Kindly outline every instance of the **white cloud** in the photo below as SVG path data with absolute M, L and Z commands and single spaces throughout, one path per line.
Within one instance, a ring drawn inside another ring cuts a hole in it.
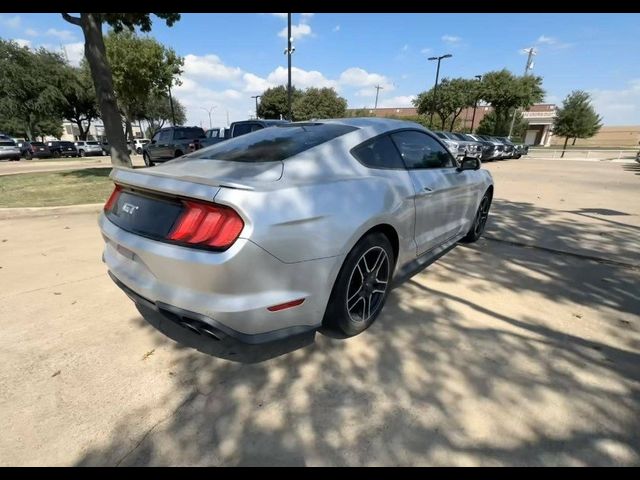
M 408 51 L 409 47 L 409 46 L 410 45 L 406 44 L 402 47 L 402 51 L 404 52 Z
M 542 44 L 544 44 L 553 45 L 557 43 L 557 40 L 555 38 L 542 35 L 537 39 L 537 43 Z
M 63 45 L 65 52 L 70 64 L 74 66 L 79 66 L 81 62 L 84 57 L 84 42 L 76 42 Z
M 598 114 L 602 115 L 604 125 L 636 125 L 640 124 L 640 77 L 628 82 L 628 86 L 620 90 L 607 90 L 595 89 L 590 91 L 593 101 L 594 108 Z
M 312 31 L 311 26 L 305 23 L 301 23 L 297 25 L 292 25 L 291 31 L 291 35 L 294 40 L 300 39 L 306 37 L 304 36 L 312 35 Z M 288 27 L 284 27 L 278 34 L 278 36 L 286 39 L 288 32 Z
M 312 87 L 323 88 L 321 87 L 337 88 L 338 85 L 336 81 L 328 79 L 319 71 L 307 71 L 296 67 L 292 67 L 292 83 L 298 88 L 305 88 Z M 288 69 L 282 66 L 279 66 L 267 76 L 267 81 L 273 85 L 283 85 L 287 83 L 288 77 Z
M 442 41 L 450 45 L 458 44 L 462 39 L 461 37 L 450 35 L 443 35 L 441 38 Z
M 370 73 L 363 69 L 358 67 L 352 67 L 342 72 L 339 78 L 339 83 L 344 85 L 360 87 L 372 87 L 376 85 L 380 85 L 385 89 L 390 91 L 394 89 L 392 82 L 385 76 L 375 73 Z
M 272 84 L 265 79 L 256 75 L 252 73 L 244 73 L 243 76 L 243 81 L 245 82 L 244 91 L 252 93 L 260 93 L 269 88 L 273 86 Z
M 185 75 L 205 78 L 222 81 L 236 79 L 240 77 L 243 73 L 241 69 L 237 67 L 230 67 L 225 65 L 217 55 L 212 54 L 203 56 L 198 56 L 189 54 L 184 57 L 184 71 Z
M 425 54 L 425 55 L 430 53 L 433 50 L 430 48 L 424 48 L 420 50 L 420 53 Z
M 308 19 L 315 15 L 314 13 L 301 13 L 302 18 L 305 19 L 305 18 Z
M 21 17 L 16 15 L 12 17 L 0 16 L 0 24 L 6 27 L 11 28 L 19 28 L 21 24 Z
M 13 40 L 21 47 L 31 47 L 31 42 L 30 40 L 17 38 Z
M 333 32 L 337 32 L 340 31 L 341 27 L 340 25 L 336 25 L 333 29 Z
M 74 33 L 69 30 L 60 30 L 53 28 L 49 28 L 45 33 L 45 35 L 55 37 L 62 41 L 70 41 L 75 39 Z
M 38 36 L 38 32 L 36 30 L 29 28 L 27 28 L 24 33 L 29 36 Z

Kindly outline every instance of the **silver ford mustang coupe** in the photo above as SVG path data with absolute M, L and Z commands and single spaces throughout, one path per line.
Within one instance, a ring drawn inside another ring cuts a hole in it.
M 464 158 L 458 163 L 438 137 L 418 124 L 390 119 L 353 118 L 290 123 L 267 128 L 205 148 L 156 167 L 135 170 L 116 167 L 110 174 L 116 186 L 98 220 L 106 245 L 102 256 L 112 278 L 134 302 L 200 334 L 219 339 L 229 336 L 246 343 L 260 343 L 327 326 L 350 336 L 364 331 L 379 315 L 391 288 L 447 252 L 460 241 L 474 242 L 484 231 L 493 194 L 493 179 L 476 158 Z

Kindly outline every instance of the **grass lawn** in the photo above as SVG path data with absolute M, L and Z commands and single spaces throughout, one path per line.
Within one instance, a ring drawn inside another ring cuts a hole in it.
M 105 202 L 113 188 L 113 182 L 108 178 L 112 168 L 93 168 L 59 172 L 30 173 L 0 176 L 0 207 L 25 207 L 58 206 Z

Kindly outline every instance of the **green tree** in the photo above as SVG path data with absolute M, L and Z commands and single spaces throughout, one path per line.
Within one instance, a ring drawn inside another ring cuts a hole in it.
M 151 37 L 140 37 L 129 31 L 122 31 L 118 33 L 110 31 L 105 39 L 107 55 L 112 71 L 114 90 L 116 94 L 119 108 L 125 122 L 125 129 L 130 141 L 134 141 L 132 122 L 137 119 L 145 117 L 145 108 L 154 103 L 148 99 L 160 96 L 167 96 L 168 89 L 173 82 L 176 75 L 180 74 L 183 61 L 171 48 L 167 48 Z
M 138 119 L 148 122 L 147 138 L 150 138 L 162 128 L 166 122 L 172 120 L 172 115 L 170 101 L 168 95 L 154 95 L 149 97 Z M 183 125 L 186 121 L 186 108 L 174 97 L 173 101 L 176 124 Z
M 510 128 L 511 118 L 513 111 L 509 112 L 507 116 L 498 117 L 493 109 L 485 115 L 475 131 L 479 134 L 502 136 L 507 136 Z M 516 117 L 512 137 L 524 138 L 528 126 L 528 122 L 524 118 L 521 112 L 516 111 Z
M 593 136 L 598 132 L 602 125 L 602 119 L 595 111 L 591 103 L 590 95 L 586 92 L 578 90 L 572 92 L 564 99 L 563 104 L 558 110 L 554 122 L 553 133 L 559 136 L 564 136 L 565 140 L 561 156 L 563 158 L 569 138 L 589 138 Z
M 60 55 L 41 48 L 33 51 L 14 42 L 0 39 L 0 112 L 2 112 L 2 128 L 25 136 L 30 139 L 44 135 L 53 135 L 60 132 L 62 120 L 61 108 L 65 101 L 61 91 L 65 80 L 64 71 L 65 63 Z
M 530 75 L 518 77 L 514 75 L 504 68 L 503 70 L 490 72 L 483 75 L 480 87 L 480 98 L 493 106 L 496 118 L 494 125 L 496 129 L 490 134 L 499 135 L 508 135 L 508 127 L 506 132 L 502 133 L 502 126 L 511 122 L 512 115 L 515 109 L 521 108 L 525 109 L 544 98 L 544 91 L 542 87 L 542 78 Z
M 80 68 L 70 66 L 66 66 L 65 70 L 66 80 L 62 88 L 62 93 L 65 100 L 61 110 L 63 118 L 75 124 L 78 128 L 81 140 L 86 140 L 89 129 L 93 120 L 100 117 L 95 92 L 88 67 L 84 61 Z
M 284 86 L 278 86 L 265 90 L 261 95 L 260 102 L 258 106 L 258 116 L 263 119 L 274 119 L 287 118 L 288 109 L 287 96 L 287 88 Z M 292 86 L 292 106 L 302 94 L 302 91 Z
M 121 123 L 121 118 L 114 92 L 112 74 L 108 60 L 102 32 L 103 23 L 110 25 L 116 33 L 126 29 L 133 32 L 137 26 L 142 32 L 149 32 L 152 26 L 151 13 L 80 13 L 79 18 L 66 13 L 60 13 L 67 22 L 82 28 L 85 41 L 85 56 L 89 65 L 106 134 L 111 147 L 113 165 L 131 166 L 131 160 L 128 154 L 125 138 Z M 155 13 L 156 16 L 164 20 L 169 27 L 181 18 L 179 13 Z
M 321 119 L 324 118 L 335 118 L 344 117 L 346 110 L 347 102 L 344 98 L 339 96 L 333 88 L 312 88 L 305 90 L 303 94 L 293 102 L 292 111 L 294 120 L 307 120 L 315 118 Z
M 413 102 L 416 107 L 419 114 L 430 115 L 433 111 L 440 119 L 440 127 L 443 131 L 447 126 L 450 131 L 453 129 L 459 116 L 465 108 L 473 106 L 478 94 L 478 81 L 461 78 L 449 79 L 445 78 L 439 84 L 436 92 L 433 87 L 428 91 L 420 93 Z

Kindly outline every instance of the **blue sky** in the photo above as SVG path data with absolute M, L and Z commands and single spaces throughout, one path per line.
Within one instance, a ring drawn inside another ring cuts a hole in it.
M 383 85 L 378 106 L 410 106 L 413 96 L 433 85 L 436 62 L 428 62 L 426 57 L 450 53 L 454 56 L 441 62 L 441 77 L 469 77 L 502 67 L 521 75 L 527 58 L 522 49 L 533 46 L 537 49 L 533 72 L 542 77 L 547 101 L 558 103 L 573 89 L 582 89 L 591 92 L 597 110 L 608 125 L 640 124 L 640 14 L 307 14 L 295 13 L 293 17 L 295 44 L 293 80 L 298 87 L 333 86 L 347 99 L 350 107 L 373 107 L 376 84 Z M 213 108 L 213 126 L 226 124 L 227 110 L 231 121 L 247 118 L 254 110 L 255 102 L 251 97 L 269 86 L 286 83 L 286 57 L 283 53 L 286 46 L 286 14 L 183 14 L 182 19 L 170 29 L 157 20 L 151 34 L 185 58 L 185 71 L 174 93 L 187 107 L 189 124 L 209 124 L 207 109 Z M 7 13 L 0 15 L 0 37 L 15 39 L 26 45 L 60 49 L 63 45 L 71 63 L 77 63 L 84 53 L 80 28 L 65 22 L 58 14 Z

